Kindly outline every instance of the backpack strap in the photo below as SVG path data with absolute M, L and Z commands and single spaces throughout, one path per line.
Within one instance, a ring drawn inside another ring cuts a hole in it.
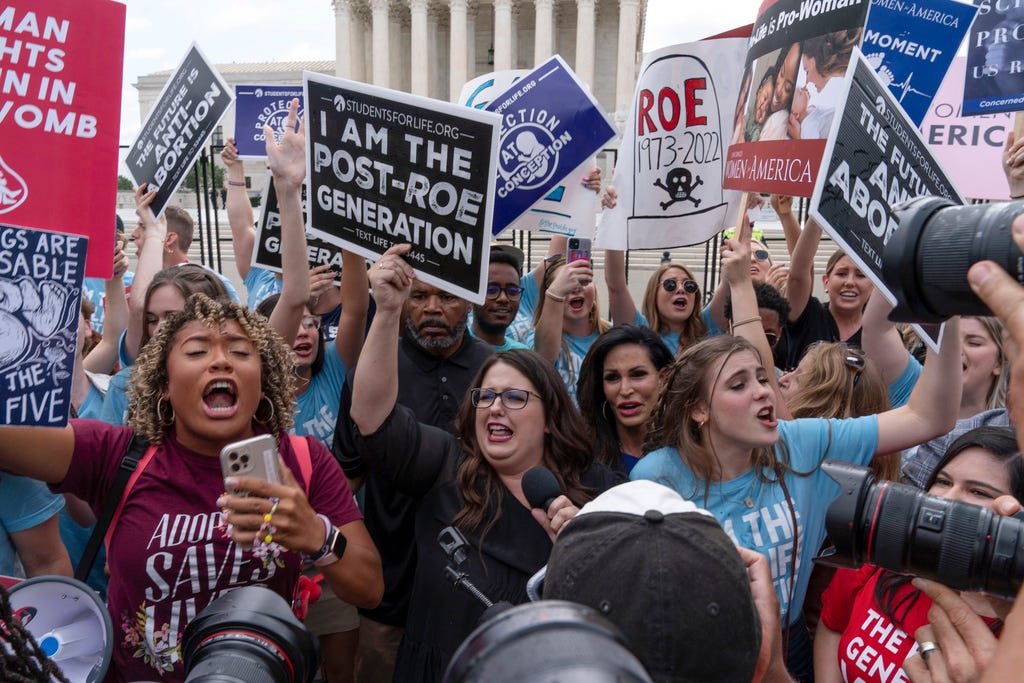
M 105 545 L 109 552 L 109 547 L 113 532 L 125 503 L 129 496 L 130 492 L 152 458 L 158 447 L 154 445 L 150 445 L 146 450 L 142 457 L 138 462 L 137 466 L 131 474 L 123 491 L 107 528 L 104 540 Z
M 103 508 L 76 568 L 75 578 L 84 582 L 91 570 L 101 545 L 109 534 L 108 529 L 120 511 L 125 492 L 134 483 L 133 476 L 142 459 L 147 461 L 155 447 L 150 447 L 140 435 L 134 434 L 122 459 L 110 490 L 104 502 Z
M 292 434 L 288 434 L 292 448 L 295 453 L 301 475 L 304 481 L 304 491 L 308 499 L 310 493 L 312 472 L 312 464 L 308 441 L 305 437 Z

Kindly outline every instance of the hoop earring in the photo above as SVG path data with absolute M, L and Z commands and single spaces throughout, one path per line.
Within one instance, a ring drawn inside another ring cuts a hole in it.
M 173 425 L 175 421 L 175 415 L 173 407 L 168 401 L 166 404 L 170 410 L 170 417 L 165 419 L 163 408 L 165 399 L 161 396 L 157 400 L 156 410 L 159 422 L 162 427 L 169 427 Z
M 275 415 L 275 410 L 273 402 L 267 397 L 262 396 L 256 411 L 254 414 L 254 418 L 258 423 L 266 425 L 274 419 Z M 259 416 L 259 410 L 264 404 L 264 400 L 269 407 L 269 415 L 264 419 Z
M 607 421 L 613 425 L 616 423 L 613 417 L 609 417 L 606 412 L 606 408 L 610 406 L 606 399 L 603 403 L 601 411 L 602 415 Z

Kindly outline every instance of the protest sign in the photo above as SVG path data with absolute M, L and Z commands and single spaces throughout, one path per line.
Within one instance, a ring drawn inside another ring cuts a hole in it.
M 997 0 L 974 0 L 979 10 L 972 25 L 968 41 L 966 75 L 963 96 L 963 114 L 967 116 L 1024 110 L 1024 7 L 1018 2 L 1009 2 Z
M 592 236 L 594 230 L 595 208 L 595 194 L 579 180 L 588 176 L 594 165 L 593 159 L 589 159 L 563 178 L 506 229 L 545 232 L 566 235 Z M 506 90 L 530 72 L 526 70 L 505 70 L 481 75 L 469 81 L 464 85 L 457 101 L 467 106 L 483 110 L 495 99 L 503 95 Z
M 492 232 L 497 236 L 539 200 L 545 197 L 555 186 L 616 136 L 617 132 L 598 102 L 560 57 L 555 55 L 526 75 L 488 105 L 487 110 L 501 115 L 501 135 L 496 194 Z
M 870 2 L 865 0 L 766 0 L 756 21 L 750 41 L 740 95 L 743 113 L 734 127 L 728 151 L 724 184 L 726 188 L 798 196 L 811 196 L 837 100 L 845 85 L 843 79 L 853 49 L 861 40 Z
M 89 275 L 103 278 L 111 276 L 114 239 L 111 227 L 115 212 L 125 16 L 125 5 L 107 0 L 83 3 L 78 0 L 10 0 L 0 5 L 0 68 L 3 98 L 0 102 L 0 219 L 6 223 L 88 236 L 90 255 L 87 264 Z
M 618 206 L 604 211 L 598 233 L 598 246 L 613 249 L 663 248 L 702 243 L 728 225 L 735 225 L 740 193 L 722 190 L 725 150 L 732 130 L 747 39 L 724 38 L 668 47 L 648 54 L 641 67 L 612 182 L 619 194 Z
M 163 89 L 126 156 L 125 164 L 137 187 L 147 182 L 150 189 L 158 189 L 157 195 L 149 207 L 157 218 L 170 201 L 201 151 L 203 146 L 232 102 L 232 91 L 194 43 L 193 43 Z
M 1003 172 L 1001 156 L 1007 133 L 1013 129 L 1014 114 L 1005 112 L 968 117 L 961 114 L 966 58 L 961 55 L 955 59 L 935 97 L 921 126 L 922 136 L 964 196 L 975 199 L 1008 200 L 1010 195 L 1006 178 Z
M 862 48 L 868 63 L 875 68 L 881 82 L 888 86 L 916 126 L 921 124 L 931 101 L 967 32 L 977 11 L 976 7 L 954 0 L 931 0 L 926 4 L 903 0 L 872 0 Z
M 65 426 L 69 417 L 72 376 L 75 363 L 82 283 L 86 264 L 87 237 L 0 225 L 0 420 L 7 425 Z
M 478 303 L 483 303 L 488 265 L 498 137 L 500 118 L 492 113 L 306 71 L 304 78 L 307 125 L 308 185 L 309 189 L 308 226 L 311 235 L 374 260 L 394 244 L 410 243 L 414 246 L 407 258 L 421 280 Z
M 272 179 L 272 173 L 268 172 L 265 183 L 265 190 L 261 207 L 260 217 L 257 223 L 255 245 L 252 256 L 252 265 L 276 272 L 282 272 L 280 247 L 281 237 L 281 221 L 276 193 Z M 320 265 L 330 265 L 334 271 L 340 273 L 342 268 L 342 253 L 339 247 L 307 234 L 307 255 L 310 268 Z M 303 184 L 302 193 L 302 208 L 304 224 L 307 220 L 308 208 L 307 189 Z
M 859 50 L 855 51 L 848 70 L 848 88 L 840 96 L 823 164 L 811 203 L 810 215 L 841 247 L 891 303 L 897 302 L 881 276 L 883 247 L 899 226 L 892 207 L 908 199 L 923 195 L 941 196 L 960 204 L 964 203 L 953 183 L 929 150 L 913 123 L 887 88 L 880 81 Z M 933 348 L 938 349 L 938 338 L 919 328 L 918 332 Z
M 284 123 L 288 114 L 291 100 L 297 97 L 300 101 L 298 115 L 300 120 L 304 113 L 302 85 L 241 85 L 235 85 L 235 109 L 234 136 L 239 157 L 243 159 L 266 159 L 265 137 L 263 126 L 268 125 L 275 131 L 275 138 L 278 142 L 284 131 Z

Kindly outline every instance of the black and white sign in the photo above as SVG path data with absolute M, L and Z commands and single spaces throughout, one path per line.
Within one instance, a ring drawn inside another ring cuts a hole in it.
M 483 303 L 488 265 L 500 116 L 492 113 L 306 71 L 304 75 L 309 193 L 308 233 L 374 260 L 394 244 L 409 243 L 413 246 L 408 258 L 420 279 L 477 303 Z
M 257 229 L 256 241 L 252 256 L 252 265 L 276 272 L 282 272 L 281 257 L 281 220 L 276 192 L 272 179 L 272 174 L 268 171 Z M 342 267 L 342 251 L 340 247 L 307 234 L 307 255 L 310 268 L 320 265 L 330 265 L 333 271 L 340 274 Z M 302 203 L 303 221 L 307 222 L 308 205 L 305 185 L 302 187 Z
M 232 91 L 194 43 L 159 96 L 124 160 L 135 185 L 150 184 L 150 189 L 159 188 L 158 194 L 150 206 L 155 217 L 160 215 L 184 179 L 208 138 L 215 128 L 233 100 Z
M 836 241 L 892 304 L 895 299 L 881 277 L 883 248 L 899 225 L 891 207 L 911 198 L 924 195 L 942 196 L 962 205 L 963 199 L 924 141 L 910 118 L 879 79 L 858 48 L 847 71 L 848 90 L 837 109 L 838 122 L 833 123 L 823 162 L 823 172 L 819 173 L 809 213 Z M 916 326 L 924 339 L 937 350 L 938 340 Z

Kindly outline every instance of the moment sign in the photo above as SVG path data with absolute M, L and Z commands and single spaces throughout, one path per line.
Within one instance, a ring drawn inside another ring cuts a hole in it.
M 309 199 L 307 233 L 374 260 L 395 244 L 410 243 L 413 247 L 407 258 L 421 280 L 479 304 L 483 303 L 487 277 L 500 117 L 494 113 L 310 72 L 304 72 L 308 164 L 307 187 Z

